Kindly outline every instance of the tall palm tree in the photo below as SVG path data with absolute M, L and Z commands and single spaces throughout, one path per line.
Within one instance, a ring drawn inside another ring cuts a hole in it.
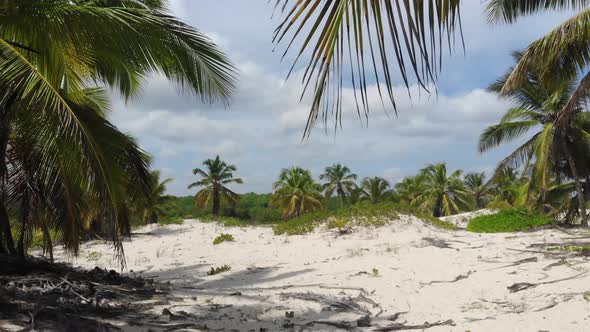
M 367 200 L 374 204 L 380 203 L 385 201 L 391 197 L 390 183 L 386 179 L 379 177 L 370 177 L 363 179 L 361 184 L 362 192 L 362 200 Z
M 528 84 L 530 71 L 538 73 L 541 81 L 548 82 L 563 79 L 574 79 L 581 72 L 585 73 L 573 91 L 569 94 L 569 98 L 562 106 L 554 119 L 553 150 L 556 158 L 562 159 L 568 165 L 569 171 L 576 187 L 578 202 L 581 212 L 583 225 L 588 225 L 583 188 L 582 176 L 575 161 L 575 155 L 576 148 L 569 145 L 579 133 L 575 125 L 577 114 L 584 111 L 590 96 L 590 73 L 588 69 L 590 58 L 590 36 L 587 32 L 590 27 L 590 6 L 587 1 L 580 0 L 568 1 L 495 0 L 488 3 L 487 12 L 490 21 L 512 23 L 522 16 L 535 14 L 546 11 L 577 9 L 578 13 L 561 24 L 544 36 L 536 40 L 527 47 L 516 65 L 510 73 L 501 89 L 501 93 L 508 94 Z
M 486 177 L 484 172 L 479 173 L 470 173 L 466 175 L 464 181 L 466 189 L 471 193 L 475 202 L 476 208 L 484 208 L 489 200 L 491 194 L 493 189 L 486 181 Z
M 61 183 L 72 188 L 68 202 L 74 202 L 74 186 L 81 189 L 77 197 L 88 198 L 101 213 L 96 213 L 114 225 L 126 218 L 123 206 L 125 188 L 130 183 L 123 179 L 125 172 L 116 169 L 126 158 L 117 158 L 113 152 L 127 152 L 136 157 L 140 155 L 125 149 L 125 138 L 104 118 L 105 112 L 97 106 L 105 101 L 104 87 L 114 89 L 126 98 L 137 96 L 144 77 L 155 72 L 162 74 L 183 88 L 196 94 L 206 101 L 227 100 L 234 87 L 233 67 L 222 52 L 201 33 L 161 10 L 161 1 L 116 1 L 20 0 L 0 3 L 0 16 L 3 23 L 0 27 L 0 194 L 0 230 L 4 238 L 3 244 L 8 252 L 15 253 L 7 207 L 8 148 L 17 121 L 38 126 L 22 127 L 18 130 L 36 134 L 39 154 L 38 174 L 44 176 L 39 180 L 46 188 L 55 188 L 55 178 L 51 174 L 60 174 Z M 68 228 L 60 229 L 70 233 L 71 241 L 75 241 L 80 224 L 72 222 Z M 121 227 L 110 227 L 113 240 L 120 245 Z M 82 213 L 74 219 L 80 221 Z
M 296 167 L 282 169 L 278 179 L 273 186 L 274 192 L 272 201 L 274 205 L 279 206 L 282 210 L 282 216 L 286 219 L 300 216 L 307 212 L 314 211 L 322 208 L 320 186 L 314 181 L 310 171 Z
M 461 177 L 462 172 L 458 170 L 448 175 L 446 163 L 441 163 L 437 164 L 432 164 L 423 169 L 421 172 L 425 177 L 425 185 L 424 192 L 415 198 L 414 202 L 421 210 L 430 210 L 434 217 L 438 217 L 452 215 L 468 209 L 472 206 L 472 199 L 470 194 L 464 186 Z
M 461 19 L 459 9 L 461 0 L 410 0 L 406 1 L 380 0 L 367 1 L 357 0 L 315 1 L 285 0 L 275 0 L 276 6 L 281 7 L 285 15 L 275 31 L 273 42 L 287 44 L 284 56 L 294 47 L 297 54 L 293 69 L 301 58 L 310 55 L 303 76 L 304 94 L 308 87 L 313 87 L 312 101 L 305 134 L 309 135 L 311 129 L 317 120 L 334 116 L 337 124 L 342 114 L 342 76 L 351 76 L 358 115 L 369 115 L 368 82 L 374 79 L 381 99 L 387 98 L 391 107 L 397 111 L 394 94 L 395 78 L 399 76 L 407 88 L 414 78 L 420 88 L 428 90 L 435 81 L 442 64 L 443 49 L 448 45 L 451 52 L 454 44 L 459 38 L 455 34 L 460 28 Z M 297 40 L 301 40 L 301 46 L 297 48 Z
M 323 186 L 326 198 L 330 198 L 335 191 L 339 199 L 341 209 L 344 205 L 344 202 L 347 196 L 349 196 L 354 188 L 356 188 L 356 183 L 357 175 L 351 172 L 349 168 L 340 164 L 335 164 L 326 168 L 325 172 L 320 176 L 320 180 L 326 181 Z
M 219 215 L 221 206 L 222 198 L 233 206 L 239 199 L 239 195 L 226 187 L 227 185 L 235 183 L 240 185 L 244 181 L 240 178 L 234 178 L 234 174 L 237 170 L 237 166 L 222 161 L 218 155 L 215 159 L 208 159 L 203 162 L 205 169 L 195 168 L 192 172 L 202 178 L 198 181 L 193 183 L 188 186 L 189 189 L 196 187 L 204 187 L 195 195 L 195 206 L 203 208 L 208 207 L 211 203 L 213 215 Z
M 158 223 L 159 215 L 163 214 L 162 208 L 162 204 L 165 203 L 166 199 L 165 193 L 167 189 L 166 185 L 174 180 L 170 178 L 167 178 L 162 180 L 160 179 L 161 175 L 160 171 L 155 170 L 150 173 L 151 177 L 151 190 L 148 197 L 144 202 L 143 211 L 143 218 L 146 224 L 154 224 Z

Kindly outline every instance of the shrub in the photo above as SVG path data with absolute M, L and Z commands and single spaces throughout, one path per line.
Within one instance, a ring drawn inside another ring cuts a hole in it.
M 476 217 L 470 221 L 466 229 L 468 231 L 479 233 L 495 233 L 510 232 L 525 231 L 554 223 L 556 221 L 539 213 L 520 209 L 507 209 L 498 213 L 490 215 Z
M 233 235 L 229 234 L 221 234 L 214 239 L 213 242 L 214 245 L 217 245 L 224 242 L 229 241 L 229 242 L 234 241 L 234 239 Z
M 231 266 L 227 265 L 222 265 L 224 266 L 216 267 L 212 267 L 210 271 L 206 273 L 210 276 L 226 272 L 231 270 Z
M 284 234 L 291 235 L 304 234 L 312 232 L 318 225 L 325 224 L 329 228 L 343 228 L 349 226 L 371 226 L 378 227 L 386 225 L 393 219 L 398 217 L 396 210 L 397 205 L 393 203 L 372 204 L 368 202 L 363 202 L 340 210 L 330 211 L 325 210 L 307 214 L 284 222 L 277 225 L 274 230 L 276 235 Z

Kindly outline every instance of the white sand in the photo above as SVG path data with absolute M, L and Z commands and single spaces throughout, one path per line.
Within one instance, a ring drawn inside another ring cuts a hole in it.
M 581 234 L 574 235 L 555 230 L 547 230 L 530 233 L 479 235 L 462 231 L 448 232 L 426 225 L 412 217 L 404 217 L 388 226 L 376 229 L 356 229 L 353 234 L 341 236 L 333 231 L 320 231 L 304 236 L 274 236 L 271 228 L 225 228 L 216 224 L 188 221 L 184 224 L 163 227 L 151 226 L 141 229 L 131 242 L 125 244 L 128 268 L 142 275 L 170 282 L 175 286 L 170 305 L 154 306 L 153 313 L 159 315 L 165 307 L 174 312 L 183 311 L 195 316 L 194 321 L 213 329 L 245 331 L 266 328 L 270 331 L 282 330 L 284 323 L 295 323 L 296 331 L 332 331 L 338 328 L 315 323 L 301 328 L 312 321 L 350 322 L 354 325 L 367 311 L 372 317 L 372 327 L 355 329 L 368 331 L 395 323 L 387 319 L 396 313 L 403 312 L 395 322 L 410 325 L 453 319 L 455 326 L 434 327 L 427 331 L 590 331 L 590 304 L 582 294 L 590 289 L 590 272 L 576 279 L 540 285 L 514 293 L 509 292 L 508 286 L 520 282 L 541 283 L 579 275 L 590 269 L 589 259 L 571 254 L 563 256 L 545 255 L 543 247 L 528 247 L 535 243 L 570 242 Z M 112 250 L 107 244 L 90 243 L 83 246 L 81 257 L 72 263 L 88 268 L 98 266 L 117 269 L 117 262 L 112 260 Z M 237 241 L 213 246 L 212 240 L 221 233 L 231 233 Z M 229 264 L 232 271 L 208 277 L 209 268 Z M 349 298 L 362 307 L 356 309 L 345 306 L 339 311 L 335 304 Z M 452 248 L 437 248 L 427 238 L 446 241 Z M 514 266 L 510 263 L 535 257 L 536 261 Z M 288 320 L 285 316 L 285 311 L 294 311 L 295 318 Z M 308 299 L 293 298 L 307 293 Z M 371 275 L 372 269 L 378 269 L 378 276 Z M 238 292 L 242 295 L 229 295 Z

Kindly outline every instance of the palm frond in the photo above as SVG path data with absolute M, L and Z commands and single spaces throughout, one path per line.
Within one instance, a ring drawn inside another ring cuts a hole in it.
M 297 53 L 290 73 L 295 70 L 300 58 L 310 55 L 302 77 L 303 90 L 302 98 L 308 89 L 313 89 L 311 107 L 304 135 L 309 135 L 312 128 L 320 118 L 326 124 L 333 116 L 335 129 L 341 119 L 342 107 L 343 76 L 350 74 L 358 115 L 367 117 L 370 111 L 368 93 L 369 83 L 374 79 L 382 102 L 388 101 L 389 107 L 397 111 L 393 88 L 396 83 L 394 78 L 398 72 L 403 83 L 408 89 L 414 79 L 424 89 L 428 90 L 430 85 L 436 81 L 437 74 L 442 65 L 443 48 L 453 50 L 457 32 L 461 26 L 461 19 L 459 10 L 460 0 L 397 1 L 383 0 L 368 1 L 364 0 L 308 1 L 285 0 L 275 0 L 277 7 L 281 6 L 285 15 L 275 31 L 273 42 L 287 44 L 283 57 L 294 47 Z M 295 46 L 300 41 L 300 47 Z

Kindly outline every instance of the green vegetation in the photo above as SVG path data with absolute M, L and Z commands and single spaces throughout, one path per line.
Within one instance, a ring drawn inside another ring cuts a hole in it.
M 228 100 L 235 87 L 234 67 L 219 48 L 200 32 L 171 15 L 162 15 L 163 8 L 160 1 L 75 1 L 54 0 L 8 2 L 3 5 L 0 37 L 0 198 L 0 252 L 24 258 L 35 231 L 41 231 L 44 245 L 52 257 L 52 229 L 61 233 L 61 243 L 70 253 L 77 254 L 82 240 L 95 234 L 111 240 L 122 262 L 122 238 L 130 233 L 132 219 L 137 214 L 135 202 L 148 200 L 153 185 L 149 170 L 150 158 L 138 145 L 134 138 L 118 130 L 107 117 L 111 109 L 110 96 L 113 92 L 127 100 L 138 97 L 142 83 L 154 73 L 160 73 L 186 91 L 200 97 L 205 101 Z M 16 225 L 19 231 L 15 239 L 10 230 Z
M 327 181 L 323 184 L 323 188 L 326 198 L 330 198 L 335 193 L 339 200 L 340 206 L 342 208 L 344 207 L 344 203 L 356 187 L 356 183 L 357 175 L 352 173 L 349 168 L 340 164 L 334 164 L 334 165 L 327 167 L 322 175 L 320 175 L 320 180 Z
M 213 244 L 216 245 L 220 244 L 224 242 L 233 242 L 234 240 L 234 239 L 233 235 L 224 233 L 218 236 L 213 240 Z
M 471 194 L 466 190 L 465 185 L 461 177 L 463 171 L 457 170 L 447 176 L 447 168 L 446 163 L 440 163 L 438 164 L 432 164 L 423 169 L 421 178 L 424 182 L 423 191 L 415 197 L 412 203 L 416 205 L 420 210 L 427 211 L 431 210 L 434 217 L 446 216 L 459 213 L 459 212 L 468 210 L 474 206 Z
M 381 276 L 380 273 L 379 269 L 375 268 L 373 268 L 371 274 L 372 277 L 379 277 Z
M 303 234 L 311 232 L 320 225 L 324 224 L 331 228 L 342 228 L 350 226 L 373 226 L 377 227 L 386 225 L 393 219 L 397 218 L 397 205 L 393 203 L 373 204 L 366 202 L 365 202 L 334 211 L 320 211 L 313 213 L 306 214 L 300 217 L 283 222 L 275 226 L 274 231 L 277 235 L 283 234 L 292 235 Z
M 279 180 L 275 182 L 273 186 L 275 190 L 273 197 L 273 204 L 281 209 L 283 218 L 289 218 L 300 217 L 305 213 L 315 211 L 323 208 L 320 185 L 314 182 L 311 172 L 298 167 L 292 167 L 290 168 L 282 169 L 279 176 Z
M 122 132 L 109 120 L 111 91 L 127 100 L 138 97 L 142 83 L 156 72 L 206 102 L 227 101 L 236 89 L 235 68 L 222 51 L 203 34 L 168 14 L 163 1 L 134 0 L 86 1 L 6 1 L 1 13 L 0 44 L 0 253 L 24 258 L 30 246 L 39 245 L 53 257 L 52 248 L 56 239 L 72 254 L 78 254 L 81 240 L 96 237 L 110 239 L 122 262 L 122 240 L 136 225 L 181 223 L 184 217 L 214 220 L 230 227 L 277 222 L 276 234 L 303 234 L 320 225 L 342 229 L 351 226 L 382 226 L 404 210 L 445 229 L 455 227 L 436 218 L 485 207 L 512 209 L 472 220 L 468 229 L 477 232 L 504 232 L 525 230 L 553 223 L 558 218 L 568 223 L 588 226 L 587 198 L 590 187 L 590 116 L 586 109 L 590 96 L 587 3 L 578 1 L 489 1 L 486 10 L 490 21 L 514 22 L 522 16 L 548 10 L 577 9 L 581 12 L 513 56 L 516 65 L 488 89 L 512 103 L 501 119 L 482 133 L 479 143 L 481 153 L 517 139 L 531 137 L 501 161 L 487 182 L 484 173 L 463 174 L 462 170 L 449 170 L 445 163 L 432 164 L 394 186 L 384 178 L 372 176 L 357 183 L 357 175 L 339 163 L 326 168 L 318 184 L 310 171 L 299 167 L 283 169 L 269 194 L 237 194 L 228 188 L 243 181 L 233 176 L 238 168 L 217 158 L 203 161 L 204 169 L 196 168 L 192 172 L 200 178 L 188 188 L 200 187 L 194 198 L 164 196 L 169 179 L 160 179 L 160 173 L 150 169 L 151 158 L 132 137 Z M 284 0 L 285 20 L 276 30 L 275 42 L 306 40 L 298 54 L 312 55 L 302 81 L 314 89 L 306 136 L 319 118 L 326 121 L 332 113 L 338 121 L 342 113 L 342 80 L 348 67 L 343 54 L 350 54 L 351 69 L 358 82 L 366 82 L 365 49 L 373 56 L 374 75 L 395 109 L 392 77 L 393 57 L 378 50 L 397 49 L 397 67 L 407 88 L 414 79 L 424 88 L 434 82 L 439 66 L 434 61 L 460 26 L 459 0 L 445 1 L 434 6 L 424 1 L 406 1 L 394 6 L 379 1 L 360 7 L 354 2 L 305 2 Z M 367 84 L 353 83 L 358 112 L 369 114 Z M 349 21 L 362 36 L 349 34 Z M 363 29 L 362 21 L 376 23 L 373 28 Z M 287 51 L 297 43 L 288 42 Z
M 230 271 L 231 270 L 231 266 L 227 265 L 222 265 L 224 266 L 216 267 L 212 267 L 210 271 L 206 273 L 210 276 L 214 275 Z
M 239 199 L 239 195 L 229 189 L 225 186 L 232 184 L 239 184 L 243 183 L 242 179 L 233 177 L 233 173 L 237 171 L 237 167 L 222 161 L 218 155 L 215 159 L 206 159 L 203 163 L 207 169 L 194 168 L 193 173 L 201 177 L 201 180 L 193 183 L 188 186 L 189 189 L 196 187 L 204 187 L 195 195 L 195 206 L 205 208 L 211 204 L 213 215 L 219 215 L 221 210 L 221 203 L 222 199 L 234 206 Z
M 507 209 L 495 214 L 476 217 L 470 221 L 467 227 L 468 231 L 479 233 L 497 233 L 508 232 L 527 231 L 539 227 L 550 225 L 556 222 L 554 219 L 544 216 L 537 212 L 533 212 L 521 209 Z

